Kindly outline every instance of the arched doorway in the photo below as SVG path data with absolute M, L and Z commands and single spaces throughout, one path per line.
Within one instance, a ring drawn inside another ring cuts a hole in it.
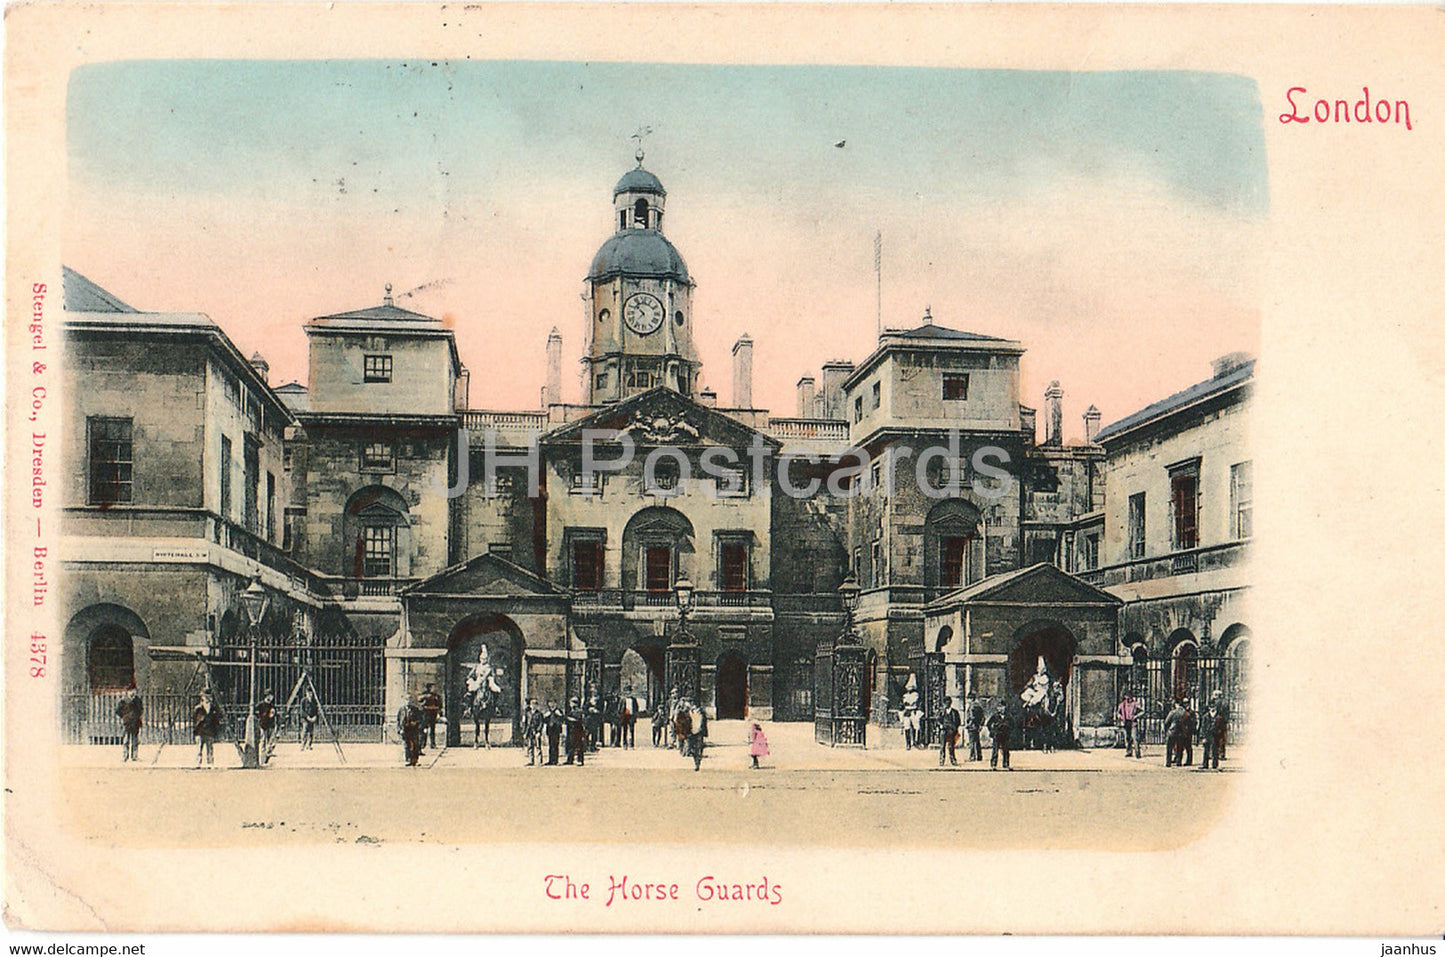
M 1009 657 L 1009 681 L 1011 692 L 1007 705 L 1011 713 L 1019 714 L 1019 725 L 1024 731 L 1022 746 L 1045 747 L 1051 740 L 1065 744 L 1072 741 L 1077 719 L 1077 690 L 1071 681 L 1077 641 L 1069 630 L 1059 622 L 1042 621 L 1028 624 L 1016 631 Z M 1056 681 L 1062 686 L 1063 700 L 1061 706 L 1055 697 L 1033 709 L 1025 709 L 1021 695 L 1036 677 L 1041 660 L 1047 671 L 1049 692 Z M 1051 721 L 1048 714 L 1051 709 L 1055 716 Z
M 1192 706 L 1196 701 L 1199 685 L 1198 645 L 1192 633 L 1185 629 L 1178 629 L 1170 635 L 1168 642 L 1171 649 L 1170 692 L 1173 700 L 1189 702 Z
M 76 743 L 111 743 L 120 741 L 121 729 L 113 710 L 120 694 L 133 683 L 145 694 L 149 672 L 149 634 L 145 624 L 133 611 L 115 604 L 102 603 L 87 607 L 72 617 L 64 630 L 61 645 L 61 670 L 63 681 L 62 717 L 65 740 Z
M 665 651 L 661 646 L 654 644 L 635 645 L 623 653 L 621 663 L 619 691 L 624 696 L 632 695 L 644 699 L 643 705 L 649 713 L 657 703 L 663 702 L 666 696 L 665 681 Z
M 476 614 L 463 619 L 453 629 L 448 641 L 444 706 L 448 721 L 447 738 L 449 746 L 458 746 L 463 739 L 462 730 L 465 725 L 467 736 L 472 734 L 472 720 L 465 712 L 464 700 L 468 679 L 481 657 L 481 648 L 486 647 L 488 660 L 500 688 L 491 722 L 494 741 L 497 727 L 510 727 L 513 743 L 520 739 L 522 660 L 525 644 L 521 631 L 511 619 L 502 614 Z
M 726 653 L 718 659 L 716 677 L 715 708 L 718 719 L 741 719 L 746 717 L 748 701 L 748 668 L 746 660 L 734 653 Z

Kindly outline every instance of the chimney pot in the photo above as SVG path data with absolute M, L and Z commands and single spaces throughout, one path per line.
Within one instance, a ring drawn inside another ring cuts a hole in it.
M 753 342 L 745 332 L 736 342 L 733 347 L 733 407 L 740 409 L 752 409 Z

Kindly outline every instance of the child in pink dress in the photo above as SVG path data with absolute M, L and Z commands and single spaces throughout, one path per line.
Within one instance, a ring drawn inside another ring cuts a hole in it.
M 767 739 L 759 723 L 752 723 L 749 736 L 750 752 L 752 763 L 751 768 L 759 768 L 758 758 L 770 754 Z

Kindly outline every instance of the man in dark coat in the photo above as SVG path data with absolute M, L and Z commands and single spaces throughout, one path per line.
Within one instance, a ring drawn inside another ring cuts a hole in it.
M 597 696 L 593 695 L 589 698 L 583 711 L 587 740 L 586 751 L 597 751 L 599 747 L 603 745 L 603 714 L 601 704 Z
M 442 697 L 434 691 L 434 684 L 428 683 L 420 699 L 420 704 L 423 714 L 423 724 L 424 738 L 432 748 L 436 748 L 436 728 L 443 706 Z
M 1165 717 L 1164 732 L 1166 747 L 1166 767 L 1181 765 L 1186 744 L 1187 738 L 1192 735 L 1192 728 L 1187 720 L 1187 710 L 1182 699 L 1176 699 L 1174 705 Z
M 956 751 L 956 744 L 962 721 L 958 711 L 953 705 L 951 696 L 944 696 L 942 704 L 942 712 L 939 718 L 940 744 L 939 759 L 939 767 L 944 766 L 945 756 L 952 766 L 957 766 Z
M 262 754 L 268 757 L 274 745 L 273 739 L 277 729 L 277 712 L 274 701 L 274 696 L 270 693 L 266 693 L 262 700 L 256 703 L 254 710 L 256 725 L 261 737 L 260 745 Z
M 559 745 L 565 722 L 564 714 L 557 708 L 555 701 L 549 700 L 543 716 L 543 721 L 548 744 L 548 765 L 557 765 L 559 761 Z
M 415 695 L 409 693 L 397 716 L 397 727 L 403 743 L 405 760 L 408 766 L 417 766 L 422 750 L 422 738 L 424 717 L 422 709 L 416 704 Z
M 1002 754 L 1002 765 L 1005 770 L 1010 770 L 1010 738 L 1011 734 L 1010 723 L 1005 704 L 1001 699 L 987 721 L 986 726 L 992 738 L 992 746 L 990 762 L 990 769 L 997 769 Z
M 965 720 L 965 725 L 968 741 L 968 761 L 982 761 L 981 742 L 981 732 L 985 719 L 985 711 L 974 692 L 969 692 L 967 696 L 967 706 Z
M 313 748 L 315 732 L 320 716 L 319 702 L 311 688 L 307 687 L 303 694 L 299 708 L 301 721 L 300 736 L 300 750 L 309 750 Z
M 521 719 L 521 732 L 528 759 L 527 766 L 534 766 L 540 763 L 545 722 L 543 715 L 538 706 L 536 699 L 530 699 Z
M 1203 717 L 1201 739 L 1203 750 L 1202 758 L 1199 770 L 1213 769 L 1217 771 L 1228 724 L 1228 706 L 1223 697 L 1222 692 L 1216 690 L 1212 695 Z
M 201 766 L 203 757 L 207 765 L 214 765 L 213 747 L 215 738 L 220 730 L 222 721 L 220 710 L 208 692 L 202 692 L 198 703 L 192 712 L 193 733 L 198 743 L 197 758 L 197 767 Z
M 588 748 L 588 716 L 581 706 L 577 697 L 569 699 L 568 711 L 565 717 L 567 756 L 564 763 L 570 765 L 585 766 L 585 755 Z
M 635 747 L 635 730 L 640 702 L 629 690 L 618 702 L 618 716 L 619 738 L 622 747 L 630 749 Z
M 117 703 L 115 713 L 121 720 L 123 732 L 123 762 L 137 760 L 138 737 L 143 721 L 144 708 L 135 683 L 131 682 Z

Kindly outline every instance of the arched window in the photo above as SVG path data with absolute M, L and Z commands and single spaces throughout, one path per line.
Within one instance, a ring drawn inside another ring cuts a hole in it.
M 96 693 L 126 689 L 135 681 L 133 644 L 131 636 L 128 632 L 116 625 L 104 625 L 96 630 L 89 639 L 87 651 L 87 672 L 90 691 Z
M 1193 700 L 1199 681 L 1197 646 L 1192 639 L 1183 641 L 1176 646 L 1173 657 L 1172 692 L 1176 700 Z
M 964 500 L 950 499 L 938 503 L 929 512 L 925 522 L 925 582 L 928 586 L 949 589 L 961 587 L 982 578 L 982 553 L 978 546 L 981 517 L 979 510 L 972 504 Z
M 638 198 L 634 205 L 634 220 L 637 225 L 645 228 L 649 226 L 649 214 L 648 205 L 645 199 Z
M 408 552 L 409 534 L 408 507 L 401 495 L 392 489 L 381 486 L 371 486 L 358 492 L 348 501 L 344 518 L 346 539 L 351 545 L 349 574 L 355 578 L 390 578 L 405 577 L 410 573 Z
M 689 565 L 693 552 L 694 529 L 687 518 L 672 508 L 656 506 L 643 509 L 633 516 L 624 529 L 623 540 L 624 563 L 621 570 L 624 590 L 646 592 L 648 603 L 663 604 L 670 602 L 673 583 L 682 575 L 696 577 Z

